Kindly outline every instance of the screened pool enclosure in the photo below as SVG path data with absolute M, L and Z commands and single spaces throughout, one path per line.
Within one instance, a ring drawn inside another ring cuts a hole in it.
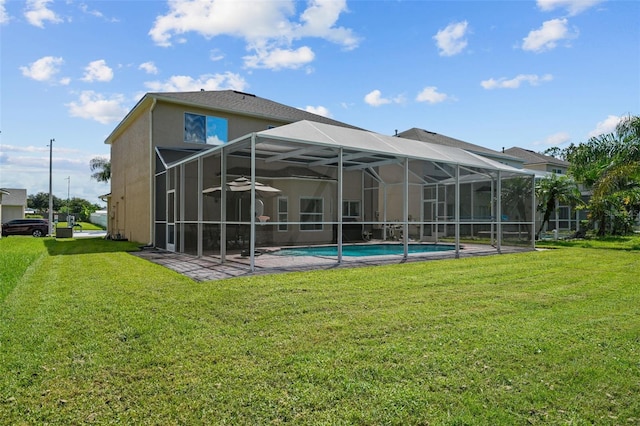
M 229 256 L 241 254 L 247 257 L 253 271 L 256 255 L 279 247 L 329 245 L 337 246 L 336 262 L 342 262 L 342 245 L 381 241 L 391 241 L 404 245 L 404 258 L 408 255 L 408 243 L 451 243 L 457 255 L 465 243 L 481 244 L 500 253 L 504 245 L 534 248 L 534 175 L 459 149 L 308 121 L 295 123 L 251 134 L 228 143 L 200 151 L 156 149 L 154 242 L 157 247 L 196 256 L 218 256 L 223 263 Z

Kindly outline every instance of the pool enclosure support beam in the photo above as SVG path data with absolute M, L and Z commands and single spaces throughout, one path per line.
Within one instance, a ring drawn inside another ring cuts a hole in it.
M 338 227 L 337 234 L 337 260 L 340 265 L 343 261 L 343 254 L 342 250 L 343 246 L 343 216 L 342 212 L 343 198 L 343 179 L 344 175 L 343 170 L 343 148 L 341 147 L 339 148 L 338 171 L 338 184 L 337 193 L 338 197 L 336 210 L 337 210 Z
M 498 171 L 497 186 L 497 200 L 496 205 L 497 213 L 496 211 L 497 225 L 497 237 L 496 246 L 498 253 L 501 253 L 502 235 L 502 207 L 501 203 L 502 203 L 501 197 L 502 185 L 502 176 L 500 171 Z
M 455 258 L 458 259 L 460 252 L 460 166 L 456 164 L 455 189 L 455 224 L 454 226 L 455 230 Z
M 536 240 L 535 236 L 536 228 L 536 211 L 537 209 L 535 193 L 536 187 L 536 183 L 535 176 L 532 176 L 532 186 L 531 191 L 532 189 L 531 204 L 531 231 L 530 235 L 532 247 L 534 250 L 536 246 Z
M 405 157 L 404 162 L 403 190 L 403 253 L 403 259 L 407 260 L 408 256 L 408 223 L 409 201 L 409 161 L 408 157 Z
M 179 222 L 175 225 L 178 227 L 180 236 L 179 241 L 179 245 L 178 252 L 183 253 L 185 249 L 184 238 L 185 205 L 186 201 L 185 191 L 186 187 L 185 182 L 185 165 L 184 163 L 179 166 L 180 176 L 178 181 L 179 189 L 179 196 L 178 200 L 179 212 L 179 216 L 178 218 Z
M 203 201 L 204 197 L 203 190 L 203 161 L 202 157 L 198 157 L 197 164 L 198 171 L 197 192 L 198 196 L 197 207 L 197 257 L 202 257 L 203 253 L 203 243 L 202 239 L 203 233 Z
M 494 179 L 492 176 L 491 180 L 490 201 L 490 245 L 494 247 L 495 224 L 496 213 L 495 199 L 498 198 L 494 196 L 495 192 L 495 186 Z
M 227 228 L 226 223 L 227 219 L 226 215 L 227 209 L 226 202 L 227 204 L 227 193 L 226 182 L 227 178 L 226 163 L 226 150 L 224 146 L 221 151 L 220 162 L 221 178 L 220 182 L 221 188 L 220 215 L 220 262 L 221 264 L 225 262 L 226 254 Z
M 251 198 L 250 209 L 250 260 L 250 271 L 255 272 L 255 247 L 256 225 L 256 190 L 255 186 L 256 180 L 256 172 L 255 168 L 256 164 L 256 150 L 255 146 L 256 142 L 256 134 L 252 132 L 251 139 L 251 144 L 250 148 L 251 154 L 251 162 L 250 166 L 251 172 L 251 185 L 250 194 Z

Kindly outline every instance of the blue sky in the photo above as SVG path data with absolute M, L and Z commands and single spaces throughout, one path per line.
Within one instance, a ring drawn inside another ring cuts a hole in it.
M 418 127 L 497 150 L 517 146 L 537 151 L 586 141 L 591 136 L 611 131 L 621 116 L 640 114 L 640 2 L 589 0 L 490 1 L 294 1 L 192 0 L 152 1 L 0 0 L 0 188 L 27 188 L 29 194 L 49 191 L 49 141 L 53 138 L 53 191 L 58 198 L 81 197 L 100 204 L 97 196 L 109 192 L 108 185 L 90 180 L 89 160 L 97 156 L 109 157 L 109 147 L 103 141 L 145 92 L 237 89 L 384 134 Z

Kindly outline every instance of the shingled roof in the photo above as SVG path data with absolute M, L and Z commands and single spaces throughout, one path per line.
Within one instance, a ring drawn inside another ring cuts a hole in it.
M 326 117 L 276 102 L 248 93 L 233 90 L 207 91 L 202 90 L 194 92 L 175 92 L 149 93 L 145 95 L 161 100 L 197 106 L 210 109 L 243 114 L 257 117 L 268 118 L 285 122 L 294 122 L 306 120 L 357 129 L 357 127 Z
M 556 165 L 562 167 L 569 167 L 570 163 L 566 161 L 550 156 L 542 154 L 529 150 L 517 147 L 513 147 L 506 150 L 505 149 L 505 153 L 522 159 L 525 163 L 525 165 L 534 164 L 545 164 Z
M 398 137 L 436 144 L 451 147 L 458 148 L 502 162 L 506 161 L 510 163 L 522 163 L 521 159 L 517 157 L 509 155 L 487 148 L 467 142 L 422 129 L 418 128 L 412 128 L 397 134 Z
M 150 105 L 155 101 L 166 102 L 197 108 L 201 108 L 259 118 L 265 118 L 274 121 L 274 124 L 287 124 L 304 120 L 361 130 L 361 128 L 323 116 L 276 102 L 248 93 L 232 90 L 210 91 L 201 90 L 190 92 L 150 92 L 144 95 L 129 113 L 123 119 L 106 139 L 105 143 L 110 144 L 122 130 Z

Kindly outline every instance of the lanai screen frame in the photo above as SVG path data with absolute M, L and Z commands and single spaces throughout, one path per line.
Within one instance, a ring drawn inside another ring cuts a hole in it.
M 333 176 L 327 176 L 328 181 L 335 179 L 336 191 L 335 197 L 336 217 L 322 223 L 336 228 L 337 263 L 343 263 L 342 251 L 345 222 L 340 211 L 343 205 L 345 184 L 344 173 L 359 169 L 386 187 L 388 183 L 402 190 L 402 218 L 393 225 L 401 230 L 401 240 L 404 249 L 403 258 L 407 258 L 410 236 L 409 227 L 435 225 L 423 219 L 424 191 L 428 187 L 452 188 L 454 201 L 453 215 L 447 213 L 440 223 L 436 217 L 436 243 L 440 224 L 453 229 L 456 258 L 460 252 L 460 227 L 485 225 L 490 228 L 491 242 L 497 252 L 501 252 L 503 237 L 503 226 L 515 226 L 528 228 L 530 236 L 527 245 L 535 247 L 534 229 L 535 223 L 534 174 L 528 171 L 513 168 L 459 149 L 313 122 L 303 121 L 265 131 L 252 133 L 220 146 L 209 149 L 169 164 L 162 164 L 156 176 L 156 187 L 175 190 L 177 199 L 178 251 L 185 252 L 185 231 L 197 235 L 195 244 L 188 238 L 192 254 L 203 257 L 203 231 L 209 226 L 219 225 L 219 253 L 221 264 L 227 260 L 227 230 L 232 226 L 248 225 L 250 230 L 247 248 L 251 271 L 255 270 L 256 230 L 259 223 L 254 213 L 244 222 L 241 217 L 234 221 L 227 218 L 227 184 L 237 176 L 232 170 L 239 160 L 243 165 L 244 174 L 252 182 L 249 194 L 249 212 L 255 212 L 257 205 L 255 182 L 265 178 L 257 174 L 257 163 L 262 162 L 311 168 L 320 166 L 333 170 Z M 461 186 L 470 185 L 471 200 L 478 185 L 490 187 L 491 217 L 480 219 L 461 217 Z M 527 193 L 521 195 L 528 213 L 516 221 L 505 218 L 502 196 L 503 181 L 511 179 L 523 179 Z M 207 200 L 202 192 L 214 185 L 220 186 L 219 220 L 206 221 L 202 211 Z M 410 187 L 413 191 L 421 186 L 420 220 L 417 224 L 409 218 Z M 384 240 L 387 236 L 386 226 L 391 220 L 385 216 L 371 221 L 373 211 L 369 213 L 370 220 L 357 221 L 357 225 L 372 227 L 383 225 Z M 156 211 L 154 242 L 163 242 L 162 233 L 162 214 Z M 390 168 L 401 177 L 394 182 L 386 182 L 381 171 Z M 436 169 L 441 176 L 430 181 L 418 169 Z M 160 210 L 167 198 L 156 192 L 156 210 Z M 276 227 L 284 224 L 276 220 L 270 222 L 268 226 Z M 300 225 L 300 221 L 287 221 L 287 225 Z M 218 171 L 211 171 L 211 165 L 217 163 Z M 382 204 L 387 211 L 386 196 Z

